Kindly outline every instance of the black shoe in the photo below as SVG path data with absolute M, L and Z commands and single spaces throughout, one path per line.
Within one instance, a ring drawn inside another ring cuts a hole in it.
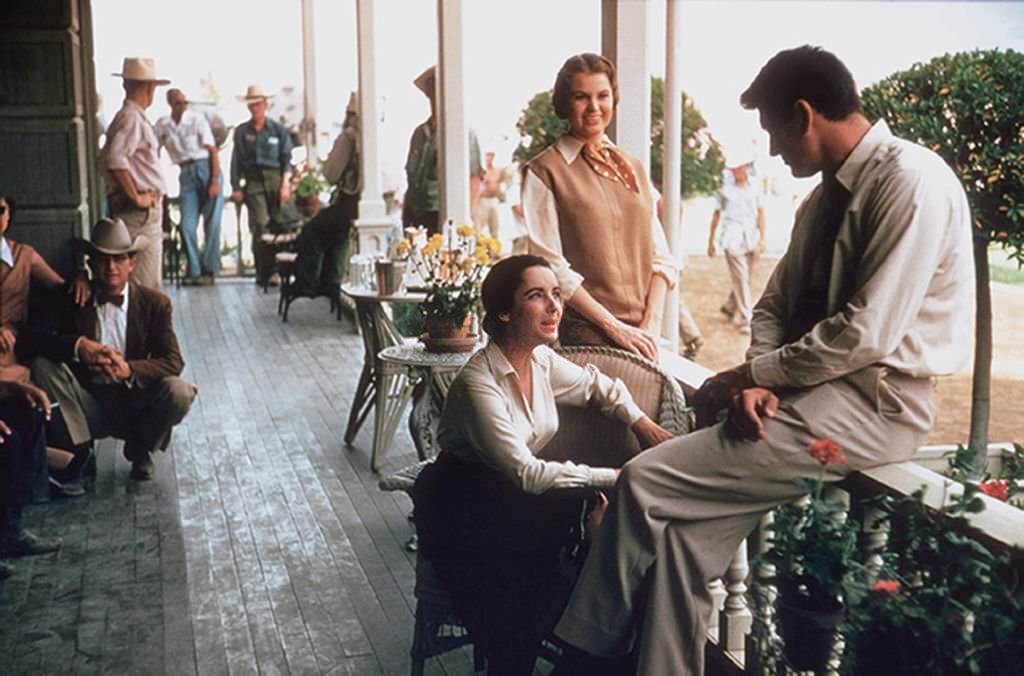
M 80 479 L 65 482 L 61 482 L 51 474 L 49 477 L 49 481 L 51 497 L 56 498 L 67 498 L 80 497 L 85 495 L 86 491 Z
M 155 476 L 155 466 L 151 459 L 147 457 L 143 460 L 133 461 L 130 476 L 131 479 L 137 481 L 151 481 Z
M 14 574 L 15 570 L 14 566 L 5 561 L 0 561 L 0 580 L 6 579 Z
M 15 533 L 6 537 L 1 552 L 8 557 L 29 556 L 50 553 L 60 549 L 62 542 L 60 538 L 47 538 L 36 535 L 25 529 L 21 529 Z

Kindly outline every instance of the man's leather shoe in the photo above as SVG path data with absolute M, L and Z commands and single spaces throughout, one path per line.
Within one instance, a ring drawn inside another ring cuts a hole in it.
M 153 479 L 155 475 L 155 466 L 151 459 L 147 458 L 146 459 L 132 462 L 130 478 L 136 481 L 149 481 Z
M 47 538 L 39 536 L 25 529 L 21 529 L 16 532 L 7 536 L 3 544 L 2 553 L 7 556 L 12 557 L 35 555 L 50 553 L 60 549 L 62 542 L 60 538 Z
M 0 561 L 0 580 L 5 579 L 13 575 L 15 571 L 14 566 L 10 564 L 5 561 Z
M 85 495 L 86 491 L 80 480 L 66 481 L 63 482 L 51 475 L 49 479 L 51 497 L 66 498 L 79 497 Z

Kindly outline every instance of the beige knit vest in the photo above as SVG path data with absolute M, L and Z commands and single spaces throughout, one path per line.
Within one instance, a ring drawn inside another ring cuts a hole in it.
M 575 271 L 582 275 L 584 288 L 618 319 L 634 326 L 639 325 L 643 317 L 647 293 L 651 278 L 654 249 L 651 232 L 652 200 L 647 176 L 640 162 L 623 153 L 636 175 L 640 193 L 634 193 L 622 184 L 599 176 L 581 156 L 568 165 L 553 144 L 529 162 L 528 168 L 553 192 L 557 209 L 563 255 Z

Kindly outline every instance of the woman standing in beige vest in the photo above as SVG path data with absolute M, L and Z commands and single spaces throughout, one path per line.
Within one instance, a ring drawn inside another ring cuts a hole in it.
M 554 86 L 553 103 L 556 114 L 569 122 L 569 131 L 528 163 L 523 190 L 523 204 L 531 253 L 549 259 L 559 281 L 566 306 L 559 333 L 562 345 L 608 345 L 626 349 L 652 359 L 657 359 L 657 343 L 667 291 L 673 287 L 679 274 L 655 211 L 657 196 L 641 163 L 614 146 L 605 134 L 619 99 L 614 64 L 600 55 L 585 53 L 570 57 L 560 69 Z

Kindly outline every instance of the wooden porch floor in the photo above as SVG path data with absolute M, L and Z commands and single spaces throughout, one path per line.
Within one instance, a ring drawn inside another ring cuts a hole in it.
M 100 444 L 98 479 L 89 496 L 27 508 L 27 527 L 65 540 L 60 553 L 16 560 L 17 574 L 0 585 L 0 672 L 11 674 L 307 674 L 400 675 L 409 673 L 414 601 L 414 559 L 402 546 L 413 530 L 406 517 L 410 504 L 405 496 L 380 492 L 369 464 L 373 420 L 367 420 L 352 447 L 345 447 L 342 437 L 362 358 L 362 343 L 349 320 L 335 321 L 324 299 L 296 301 L 285 324 L 276 316 L 277 290 L 265 295 L 248 282 L 225 280 L 212 287 L 166 288 L 175 305 L 175 321 L 187 364 L 185 374 L 201 391 L 188 418 L 176 429 L 170 451 L 157 458 L 157 480 L 147 484 L 132 483 L 118 443 Z M 468 648 L 427 662 L 427 674 L 473 674 Z M 381 471 L 396 469 L 416 459 L 404 424 Z

